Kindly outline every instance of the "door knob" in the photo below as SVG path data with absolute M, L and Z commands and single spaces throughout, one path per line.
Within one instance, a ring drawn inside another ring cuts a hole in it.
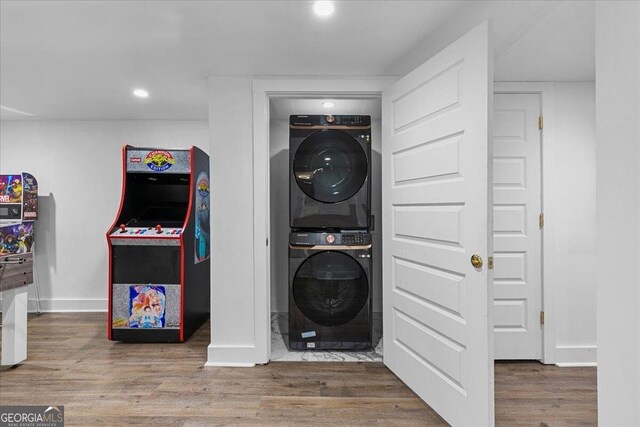
M 479 255 L 475 254 L 471 256 L 471 264 L 472 264 L 474 268 L 481 268 L 483 264 L 483 260 L 482 259 Z

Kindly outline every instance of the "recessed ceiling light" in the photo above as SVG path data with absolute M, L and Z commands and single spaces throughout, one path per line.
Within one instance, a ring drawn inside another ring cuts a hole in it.
M 140 98 L 145 98 L 149 97 L 149 92 L 143 89 L 134 89 L 133 91 L 133 95 Z
M 313 9 L 316 14 L 320 16 L 327 16 L 331 15 L 334 11 L 334 7 L 333 2 L 329 1 L 316 1 L 313 6 Z
M 322 105 L 323 107 L 329 109 L 329 108 L 333 108 L 335 105 L 335 103 L 330 101 L 325 101 L 327 102 L 323 102 Z

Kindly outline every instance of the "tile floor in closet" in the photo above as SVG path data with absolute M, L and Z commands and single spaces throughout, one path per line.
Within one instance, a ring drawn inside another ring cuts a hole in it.
M 288 347 L 288 313 L 272 313 L 271 320 L 271 362 L 292 361 L 311 361 L 315 362 L 319 361 L 330 362 L 382 362 L 382 313 L 374 313 L 373 318 L 373 345 L 371 350 L 363 351 L 333 351 L 323 350 L 291 351 Z

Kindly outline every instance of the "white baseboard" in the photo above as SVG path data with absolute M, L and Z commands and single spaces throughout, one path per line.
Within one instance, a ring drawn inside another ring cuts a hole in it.
M 207 367 L 252 367 L 261 362 L 257 360 L 257 353 L 255 345 L 241 345 L 229 346 L 210 344 L 207 351 L 208 359 L 205 365 Z
M 207 367 L 255 367 L 256 363 L 243 363 L 223 362 L 206 362 L 204 366 Z
M 40 300 L 40 308 L 41 312 L 106 312 L 108 305 L 108 299 L 48 299 L 46 300 Z M 37 303 L 35 299 L 29 299 L 28 304 L 28 312 L 32 313 L 37 312 Z
M 594 346 L 556 346 L 556 365 L 560 367 L 588 367 L 597 366 L 597 346 L 593 345 Z
M 587 362 L 583 363 L 556 363 L 556 366 L 564 368 L 565 367 L 571 368 L 572 367 L 597 367 L 597 363 L 595 362 Z

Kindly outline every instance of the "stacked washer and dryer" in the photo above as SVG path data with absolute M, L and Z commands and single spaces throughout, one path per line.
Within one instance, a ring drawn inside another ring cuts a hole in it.
M 371 116 L 353 115 L 290 115 L 289 203 L 290 207 L 289 264 L 289 347 L 294 350 L 321 349 L 344 350 L 359 350 L 371 348 L 372 343 L 372 238 L 370 233 L 371 219 Z

